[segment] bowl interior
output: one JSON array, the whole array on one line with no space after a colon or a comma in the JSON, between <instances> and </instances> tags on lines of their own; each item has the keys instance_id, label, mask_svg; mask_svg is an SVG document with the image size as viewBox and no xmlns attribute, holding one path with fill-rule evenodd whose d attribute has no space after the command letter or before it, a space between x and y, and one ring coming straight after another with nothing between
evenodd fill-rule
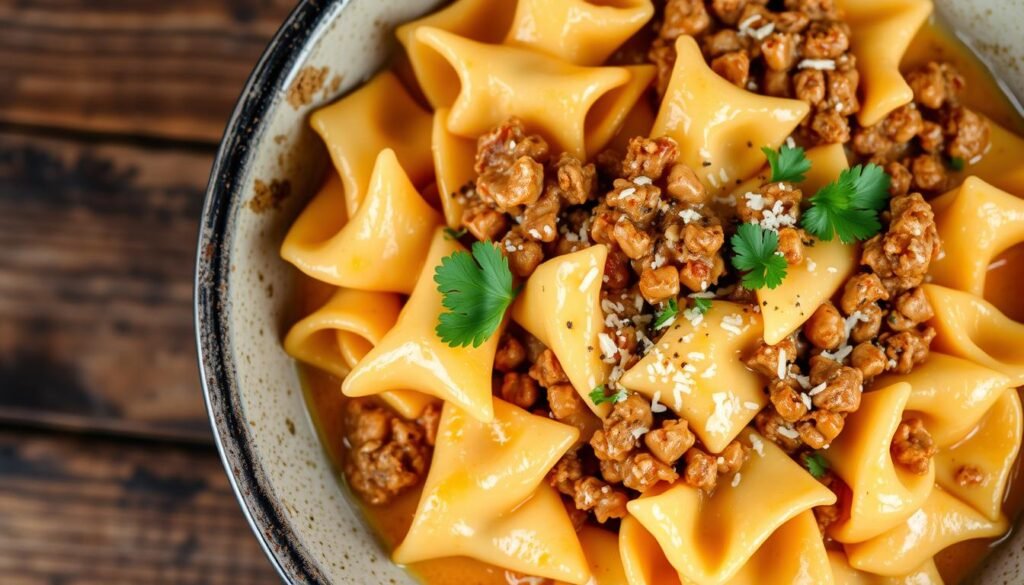
<instances>
[{"instance_id":1,"label":"bowl interior","mask_svg":"<svg viewBox=\"0 0 1024 585\"><path fill-rule=\"evenodd\" d=\"M315 190L329 162L325 148L306 123L310 112L358 86L383 65L396 46L392 32L396 25L433 9L442 1L323 0L303 2L282 29L258 67L232 119L214 169L201 232L197 276L197 325L209 408L219 445L245 511L274 564L290 582L387 584L415 582L401 569L392 565L348 497L322 447L308 413L296 367L280 346L286 329L295 319L295 270L280 259L278 250L286 229ZM1024 95L1024 35L1018 35L1020 0L936 1L940 16L954 25L1018 96ZM1024 538L1018 530L986 563L976 582L1014 582L1024 547ZM298 97L288 90L308 68L325 68L319 89Z\"/></svg>"}]
</instances>

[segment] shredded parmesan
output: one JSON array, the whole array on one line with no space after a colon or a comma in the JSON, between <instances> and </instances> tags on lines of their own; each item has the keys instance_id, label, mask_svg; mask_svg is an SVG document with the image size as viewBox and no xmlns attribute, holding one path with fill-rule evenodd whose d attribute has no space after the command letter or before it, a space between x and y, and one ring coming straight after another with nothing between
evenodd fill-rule
<instances>
[{"instance_id":1,"label":"shredded parmesan","mask_svg":"<svg viewBox=\"0 0 1024 585\"><path fill-rule=\"evenodd\" d=\"M603 355L601 356L606 363L614 363L614 354L618 351L618 347L610 336L604 332L598 333L599 344ZM611 362L607 361L611 358Z\"/></svg>"},{"instance_id":2,"label":"shredded parmesan","mask_svg":"<svg viewBox=\"0 0 1024 585\"><path fill-rule=\"evenodd\" d=\"M806 262L807 270L810 272L815 272L816 270L816 263L809 257L807 257Z\"/></svg>"},{"instance_id":3,"label":"shredded parmesan","mask_svg":"<svg viewBox=\"0 0 1024 585\"><path fill-rule=\"evenodd\" d=\"M539 231L534 228L532 228L528 230L528 234L533 238L537 240L541 240L541 235Z\"/></svg>"},{"instance_id":4,"label":"shredded parmesan","mask_svg":"<svg viewBox=\"0 0 1024 585\"><path fill-rule=\"evenodd\" d=\"M596 267L591 267L582 280L579 286L579 291L584 292L587 290L597 277L599 272Z\"/></svg>"},{"instance_id":5,"label":"shredded parmesan","mask_svg":"<svg viewBox=\"0 0 1024 585\"><path fill-rule=\"evenodd\" d=\"M815 396L825 390L827 384L823 382L809 390L808 393L809 396Z\"/></svg>"},{"instance_id":6,"label":"shredded parmesan","mask_svg":"<svg viewBox=\"0 0 1024 585\"><path fill-rule=\"evenodd\" d=\"M632 187L627 187L629 188L624 189L617 195L620 200L633 195L636 193L636 188Z\"/></svg>"},{"instance_id":7,"label":"shredded parmesan","mask_svg":"<svg viewBox=\"0 0 1024 585\"><path fill-rule=\"evenodd\" d=\"M646 176L641 175L633 179L633 183L640 186L649 185L653 182L651 178Z\"/></svg>"},{"instance_id":8,"label":"shredded parmesan","mask_svg":"<svg viewBox=\"0 0 1024 585\"><path fill-rule=\"evenodd\" d=\"M795 439L799 438L799 433L793 429L786 426L780 426L776 429L778 433L783 436L790 439Z\"/></svg>"},{"instance_id":9,"label":"shredded parmesan","mask_svg":"<svg viewBox=\"0 0 1024 585\"><path fill-rule=\"evenodd\" d=\"M717 435L729 433L732 417L739 409L739 399L733 394L726 392L715 392L711 397L714 404L714 409L712 413L708 418L706 422L705 428L708 433Z\"/></svg>"},{"instance_id":10,"label":"shredded parmesan","mask_svg":"<svg viewBox=\"0 0 1024 585\"><path fill-rule=\"evenodd\" d=\"M695 307L691 307L683 311L683 317L692 325L690 326L696 327L702 323L704 319L704 315Z\"/></svg>"},{"instance_id":11,"label":"shredded parmesan","mask_svg":"<svg viewBox=\"0 0 1024 585\"><path fill-rule=\"evenodd\" d=\"M741 473L737 472L733 477L731 482L731 486L735 488L736 487L740 484L741 480Z\"/></svg>"},{"instance_id":12,"label":"shredded parmesan","mask_svg":"<svg viewBox=\"0 0 1024 585\"><path fill-rule=\"evenodd\" d=\"M760 437L755 434L750 434L749 437L751 444L752 449L756 452L759 456L764 457L764 444Z\"/></svg>"},{"instance_id":13,"label":"shredded parmesan","mask_svg":"<svg viewBox=\"0 0 1024 585\"><path fill-rule=\"evenodd\" d=\"M739 335L743 332L740 327L743 325L743 319L741 315L737 314L733 314L722 317L721 328L735 335Z\"/></svg>"},{"instance_id":14,"label":"shredded parmesan","mask_svg":"<svg viewBox=\"0 0 1024 585\"><path fill-rule=\"evenodd\" d=\"M787 147L791 148L791 149L796 147L795 141L794 140L792 136L790 136L786 138L786 143Z\"/></svg>"},{"instance_id":15,"label":"shredded parmesan","mask_svg":"<svg viewBox=\"0 0 1024 585\"><path fill-rule=\"evenodd\" d=\"M811 397L805 393L800 393L800 397L803 403L808 411L813 409L813 405Z\"/></svg>"},{"instance_id":16,"label":"shredded parmesan","mask_svg":"<svg viewBox=\"0 0 1024 585\"><path fill-rule=\"evenodd\" d=\"M683 220L684 224L687 224L701 220L703 216L698 212L692 209L685 209L678 213L679 217Z\"/></svg>"},{"instance_id":17,"label":"shredded parmesan","mask_svg":"<svg viewBox=\"0 0 1024 585\"><path fill-rule=\"evenodd\" d=\"M777 368L776 375L777 373L777 378L781 380L786 378L786 374L787 358L786 353L784 349L780 348L778 352Z\"/></svg>"},{"instance_id":18,"label":"shredded parmesan","mask_svg":"<svg viewBox=\"0 0 1024 585\"><path fill-rule=\"evenodd\" d=\"M638 427L630 431L634 439L638 439L648 432L650 430L645 427Z\"/></svg>"},{"instance_id":19,"label":"shredded parmesan","mask_svg":"<svg viewBox=\"0 0 1024 585\"><path fill-rule=\"evenodd\" d=\"M701 374L701 378L706 379L712 378L716 374L717 368L717 364L713 363Z\"/></svg>"},{"instance_id":20,"label":"shredded parmesan","mask_svg":"<svg viewBox=\"0 0 1024 585\"><path fill-rule=\"evenodd\" d=\"M667 407L659 402L661 397L661 390L655 392L651 404L651 409L652 413L661 413L667 411Z\"/></svg>"},{"instance_id":21,"label":"shredded parmesan","mask_svg":"<svg viewBox=\"0 0 1024 585\"><path fill-rule=\"evenodd\" d=\"M836 66L835 61L831 59L804 59L797 65L798 69L807 69L826 70L830 71L835 70Z\"/></svg>"}]
</instances>

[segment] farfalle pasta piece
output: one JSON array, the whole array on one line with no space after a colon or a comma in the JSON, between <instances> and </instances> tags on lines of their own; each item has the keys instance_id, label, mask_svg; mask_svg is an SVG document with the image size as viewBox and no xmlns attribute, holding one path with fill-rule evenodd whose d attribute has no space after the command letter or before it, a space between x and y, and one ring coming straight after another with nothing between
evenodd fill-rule
<instances>
[{"instance_id":1,"label":"farfalle pasta piece","mask_svg":"<svg viewBox=\"0 0 1024 585\"><path fill-rule=\"evenodd\" d=\"M610 410L610 404L595 405L589 394L598 385L606 382L611 367L602 361L600 335L604 328L604 314L600 304L600 292L608 248L602 245L595 245L580 251L551 259L539 265L524 286L511 311L512 319L551 349L558 359L573 386L594 413L604 418Z\"/></svg>"},{"instance_id":2,"label":"farfalle pasta piece","mask_svg":"<svg viewBox=\"0 0 1024 585\"><path fill-rule=\"evenodd\" d=\"M929 284L922 286L936 316L928 323L936 329L937 334L932 346L934 350L960 357L982 365L1007 375L1014 386L1024 385L1024 325L1014 321L1003 314L991 304L980 298L965 292Z\"/></svg>"},{"instance_id":3,"label":"farfalle pasta piece","mask_svg":"<svg viewBox=\"0 0 1024 585\"><path fill-rule=\"evenodd\" d=\"M831 567L835 585L944 585L944 582L933 560L930 559L919 567L903 575L895 576L884 576L860 571L850 566L845 554L840 551L829 551L828 556Z\"/></svg>"},{"instance_id":4,"label":"farfalle pasta piece","mask_svg":"<svg viewBox=\"0 0 1024 585\"><path fill-rule=\"evenodd\" d=\"M1020 153L1024 151L1024 140L1009 130L986 118L989 129L989 147L978 159L964 161L965 167L961 175L953 175L954 184L958 181L958 177L975 176L997 188L1019 197L1024 197L1024 166L1020 165Z\"/></svg>"},{"instance_id":5,"label":"farfalle pasta piece","mask_svg":"<svg viewBox=\"0 0 1024 585\"><path fill-rule=\"evenodd\" d=\"M653 16L654 8L650 0L625 0L611 3L582 0L518 0L515 17L506 39L506 44L532 49L574 64L588 66L601 65L623 43L641 29Z\"/></svg>"},{"instance_id":6,"label":"farfalle pasta piece","mask_svg":"<svg viewBox=\"0 0 1024 585\"><path fill-rule=\"evenodd\" d=\"M287 334L283 343L285 351L294 358L343 379L396 322L401 308L400 298L396 294L344 289L338 289L326 304L294 325ZM396 390L382 393L381 398L407 419L417 418L434 398L412 391Z\"/></svg>"},{"instance_id":7,"label":"farfalle pasta piece","mask_svg":"<svg viewBox=\"0 0 1024 585\"><path fill-rule=\"evenodd\" d=\"M813 512L805 511L783 525L773 533L736 575L727 581L728 585L832 585L832 574L825 548ZM668 561L657 542L635 518L627 517L622 523L620 530L620 551L626 571L628 585L678 585L683 582Z\"/></svg>"},{"instance_id":8,"label":"farfalle pasta piece","mask_svg":"<svg viewBox=\"0 0 1024 585\"><path fill-rule=\"evenodd\" d=\"M913 91L904 79L899 69L902 58L921 25L926 21L933 8L931 0L841 0L836 3L844 13L851 30L850 48L857 60L862 97L858 120L862 126L870 126L879 122L889 113L913 100Z\"/></svg>"},{"instance_id":9,"label":"farfalle pasta piece","mask_svg":"<svg viewBox=\"0 0 1024 585\"><path fill-rule=\"evenodd\" d=\"M714 193L730 192L738 180L743 180L755 174L767 161L760 147L778 148L795 129L810 109L804 101L763 96L738 88L713 72L707 64L696 42L692 37L683 35L676 42L677 58L668 88L652 132L651 137L670 136L679 144L679 161L688 165L696 172L699 179Z\"/></svg>"},{"instance_id":10,"label":"farfalle pasta piece","mask_svg":"<svg viewBox=\"0 0 1024 585\"><path fill-rule=\"evenodd\" d=\"M815 506L833 504L837 497L816 480L775 445L749 430L744 437L745 442L757 441L758 449L741 468L740 479L719 485L712 496L680 482L662 493L633 500L627 506L630 513L654 538L683 582L699 585L719 585L732 582L763 546L788 523ZM794 546L819 550L821 575L827 574L823 547L818 535L816 544L809 540L810 530L818 531L812 517L782 531L779 537ZM758 568L764 566L759 563L750 573L755 580ZM791 560L794 568L799 565L799 558ZM773 563L771 559L763 559L764 564ZM782 559L776 558L774 562L777 567Z\"/></svg>"},{"instance_id":11,"label":"farfalle pasta piece","mask_svg":"<svg viewBox=\"0 0 1024 585\"><path fill-rule=\"evenodd\" d=\"M330 172L325 182L289 228L282 245L280 253L283 259L293 264L307 274L318 272L321 266L331 261L323 253L324 248L342 229L348 221L348 215L344 189L340 176L334 172Z\"/></svg>"},{"instance_id":12,"label":"farfalle pasta piece","mask_svg":"<svg viewBox=\"0 0 1024 585\"><path fill-rule=\"evenodd\" d=\"M432 462L412 524L404 540L393 552L395 562L405 564L435 558L466 556L514 571L583 585L589 577L587 561L571 522L558 494L544 482L545 476L577 439L579 432L573 427L525 411L499 399L494 399L494 416L491 422L482 422L464 412L452 403L446 403L443 409Z\"/></svg>"},{"instance_id":13,"label":"farfalle pasta piece","mask_svg":"<svg viewBox=\"0 0 1024 585\"><path fill-rule=\"evenodd\" d=\"M315 111L310 118L310 124L323 140L344 186L347 213L350 217L355 214L368 190L375 161L382 150L389 148L394 150L400 163L413 183L418 186L426 184L432 176L433 168L430 148L431 130L431 116L413 100L394 74L386 71L377 75L359 89L331 105Z\"/></svg>"},{"instance_id":14,"label":"farfalle pasta piece","mask_svg":"<svg viewBox=\"0 0 1024 585\"><path fill-rule=\"evenodd\" d=\"M941 450L935 457L936 482L953 496L972 506L992 521L999 520L1007 485L1021 444L1022 426L1022 414L1020 397L1015 389L1007 389L966 439L948 449ZM965 465L981 475L979 484L962 484L958 476L965 471Z\"/></svg>"},{"instance_id":15,"label":"farfalle pasta piece","mask_svg":"<svg viewBox=\"0 0 1024 585\"><path fill-rule=\"evenodd\" d=\"M402 309L397 322L343 381L342 390L347 396L365 396L396 390L413 390L456 404L478 420L489 423L493 418L491 378L500 330L477 347L451 347L440 340L435 331L439 315L445 310L433 276L443 257L464 249L459 243L445 238L440 227L434 233L424 265L410 297Z\"/></svg>"},{"instance_id":16,"label":"farfalle pasta piece","mask_svg":"<svg viewBox=\"0 0 1024 585\"><path fill-rule=\"evenodd\" d=\"M1024 201L974 177L968 177L959 188L930 202L936 213L936 225L943 244L944 255L932 262L930 269L932 283L967 292L980 297L984 295L986 275L989 266L999 254L1024 241Z\"/></svg>"},{"instance_id":17,"label":"farfalle pasta piece","mask_svg":"<svg viewBox=\"0 0 1024 585\"><path fill-rule=\"evenodd\" d=\"M676 321L642 359L622 376L621 385L660 402L685 419L710 452L717 453L726 447L767 403L761 377L743 365L742 356L755 346L762 335L762 317L753 311L751 306L716 300L703 316L681 312Z\"/></svg>"},{"instance_id":18,"label":"farfalle pasta piece","mask_svg":"<svg viewBox=\"0 0 1024 585\"><path fill-rule=\"evenodd\" d=\"M814 243L804 247L804 259L802 263L788 266L786 276L782 283L774 289L760 288L756 292L764 325L764 341L771 345L777 344L801 327L810 317L818 307L835 295L855 269L857 262L857 246L842 243L837 237L828 242L809 236Z\"/></svg>"},{"instance_id":19,"label":"farfalle pasta piece","mask_svg":"<svg viewBox=\"0 0 1024 585\"><path fill-rule=\"evenodd\" d=\"M386 149L377 157L365 201L347 223L337 233L319 241L302 228L296 238L290 233L282 247L282 256L310 276L337 286L367 290L408 293L412 291L436 226L441 225L441 218L418 193L401 166L394 151ZM299 228L298 222L291 232Z\"/></svg>"},{"instance_id":20,"label":"farfalle pasta piece","mask_svg":"<svg viewBox=\"0 0 1024 585\"><path fill-rule=\"evenodd\" d=\"M955 543L972 539L998 536L1006 532L1009 524L1004 517L994 521L987 518L966 504L936 486L922 506L904 521L890 530L864 542L844 545L850 565L859 570L886 576L897 576L904 575L925 563L938 552Z\"/></svg>"},{"instance_id":21,"label":"farfalle pasta piece","mask_svg":"<svg viewBox=\"0 0 1024 585\"><path fill-rule=\"evenodd\" d=\"M587 524L578 532L578 537L588 562L591 578L586 585L628 585L619 554L619 539L616 533ZM556 585L565 585L563 581Z\"/></svg>"},{"instance_id":22,"label":"farfalle pasta piece","mask_svg":"<svg viewBox=\"0 0 1024 585\"><path fill-rule=\"evenodd\" d=\"M646 135L650 130L653 119L649 123L645 120L644 112L651 110L644 96L656 76L656 68L651 65L634 65L622 67L630 73L630 79L625 85L611 92L597 102L586 115L585 146L588 157L593 157L612 142L630 123L634 125L634 132L629 137Z\"/></svg>"},{"instance_id":23,"label":"farfalle pasta piece","mask_svg":"<svg viewBox=\"0 0 1024 585\"><path fill-rule=\"evenodd\" d=\"M446 107L435 111L434 118L432 148L438 192L447 225L454 229L461 225L462 213L462 205L455 195L477 178L474 169L476 146L474 141L451 133L447 127L449 111Z\"/></svg>"},{"instance_id":24,"label":"farfalle pasta piece","mask_svg":"<svg viewBox=\"0 0 1024 585\"><path fill-rule=\"evenodd\" d=\"M517 0L457 0L444 8L396 28L396 36L407 51L411 65L426 98L435 109L446 104L443 99L444 88L422 82L448 66L443 58L435 51L418 40L415 32L421 28L430 27L446 31L476 41L487 43L500 43L509 31L517 6Z\"/></svg>"},{"instance_id":25,"label":"farfalle pasta piece","mask_svg":"<svg viewBox=\"0 0 1024 585\"><path fill-rule=\"evenodd\" d=\"M906 404L911 394L911 386L905 383L897 383L882 389L864 393L858 410L847 417L843 432L822 455L828 460L833 471L849 486L851 493L848 513L829 527L829 535L839 542L847 543L864 541L879 535L903 522L924 504L934 484L934 464L930 462L926 473L917 475L894 463L890 450L893 438L902 419Z\"/></svg>"},{"instance_id":26,"label":"farfalle pasta piece","mask_svg":"<svg viewBox=\"0 0 1024 585\"><path fill-rule=\"evenodd\" d=\"M923 422L937 447L947 447L961 440L974 428L989 409L1011 385L1009 378L1001 373L963 359L931 351L927 360L908 374L887 374L876 379L872 384L874 388L885 388L895 383L904 382L911 385L912 391L904 409L914 412Z\"/></svg>"},{"instance_id":27,"label":"farfalle pasta piece","mask_svg":"<svg viewBox=\"0 0 1024 585\"><path fill-rule=\"evenodd\" d=\"M579 67L526 49L480 43L437 29L425 27L416 31L417 40L436 51L449 65L445 68L433 70L419 78L425 90L439 96L438 107L451 107L448 123L449 130L462 136L474 138L514 116L523 120L530 131L540 133L557 150L563 150L579 158L586 158L588 130L601 126L603 120L593 112L608 116L607 108L599 104L603 99L619 103L624 112L632 106L619 101L617 89L628 89L633 74L624 67Z\"/></svg>"}]
</instances>

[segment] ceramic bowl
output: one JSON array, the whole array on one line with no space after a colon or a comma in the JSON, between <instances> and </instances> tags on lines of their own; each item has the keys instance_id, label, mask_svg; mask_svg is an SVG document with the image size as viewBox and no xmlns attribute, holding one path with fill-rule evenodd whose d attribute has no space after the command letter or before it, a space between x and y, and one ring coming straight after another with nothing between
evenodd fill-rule
<instances>
[{"instance_id":1,"label":"ceramic bowl","mask_svg":"<svg viewBox=\"0 0 1024 585\"><path fill-rule=\"evenodd\" d=\"M286 229L316 189L329 162L327 152L307 124L308 113L357 87L382 66L395 49L394 26L437 8L440 0L302 0L280 29L255 68L230 119L214 165L203 211L197 252L195 314L202 383L218 448L242 509L274 567L287 582L368 585L414 583L402 569L392 565L350 501L311 424L295 365L280 347L283 334L294 319L294 269L280 259L278 250ZM1024 40L1020 0L937 0L938 12L981 52L1018 96L1024 96ZM980 583L1017 583L1024 538L1018 530L988 561L976 579ZM288 93L301 72L308 67L327 68L320 91L303 97Z\"/></svg>"}]
</instances>

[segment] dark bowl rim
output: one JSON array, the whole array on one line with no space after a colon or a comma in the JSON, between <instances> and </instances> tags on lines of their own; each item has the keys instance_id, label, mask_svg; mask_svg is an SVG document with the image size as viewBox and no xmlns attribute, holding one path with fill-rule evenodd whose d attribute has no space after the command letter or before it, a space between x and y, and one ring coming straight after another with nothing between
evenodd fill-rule
<instances>
[{"instance_id":1,"label":"dark bowl rim","mask_svg":"<svg viewBox=\"0 0 1024 585\"><path fill-rule=\"evenodd\" d=\"M264 51L244 87L228 122L213 163L201 213L194 272L194 322L200 379L207 411L216 446L234 494L249 525L277 573L286 583L326 583L326 579L305 551L271 495L257 458L251 448L247 427L240 415L235 368L228 352L230 334L227 323L229 256L232 212L241 196L239 185L251 161L251 146L268 122L267 114L278 95L285 91L285 84L298 58L315 38L315 34L327 18L348 4L350 0L299 0Z\"/></svg>"}]
</instances>

